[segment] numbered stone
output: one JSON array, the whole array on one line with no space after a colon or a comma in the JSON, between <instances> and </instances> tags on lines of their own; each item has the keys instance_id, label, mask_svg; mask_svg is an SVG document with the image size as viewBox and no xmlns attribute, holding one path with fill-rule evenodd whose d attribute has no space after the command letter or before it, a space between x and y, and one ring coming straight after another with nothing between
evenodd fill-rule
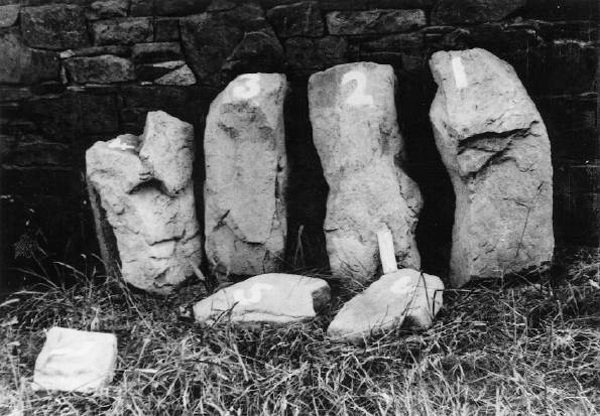
<instances>
[{"instance_id":1,"label":"numbered stone","mask_svg":"<svg viewBox=\"0 0 600 416\"><path fill-rule=\"evenodd\" d=\"M317 312L327 305L330 300L330 289L325 280L297 275L272 273L256 276L221 290L196 304L193 308L194 316L197 321L211 324L217 321L226 322L230 320L234 322L288 323L307 320L315 317Z\"/></svg>"},{"instance_id":2,"label":"numbered stone","mask_svg":"<svg viewBox=\"0 0 600 416\"><path fill-rule=\"evenodd\" d=\"M194 142L193 127L161 111L148 113L144 133L140 137L130 134L120 136L107 142L96 142L86 153L88 187L90 194L102 256L109 269L116 270L115 262L120 258L122 277L130 284L146 291L164 294L168 293L194 272L193 266L197 266L201 261L201 246L198 222L196 217L192 178L194 154Z\"/></svg>"},{"instance_id":3,"label":"numbered stone","mask_svg":"<svg viewBox=\"0 0 600 416\"><path fill-rule=\"evenodd\" d=\"M35 390L49 390L72 391L87 393L96 392L108 386L112 381L116 367L117 353L117 339L114 334L82 331L67 328L53 327L46 333L46 341L35 363L33 386Z\"/></svg>"},{"instance_id":4,"label":"numbered stone","mask_svg":"<svg viewBox=\"0 0 600 416\"><path fill-rule=\"evenodd\" d=\"M285 76L280 74L245 74L236 78L212 103L207 117L204 143L206 170L205 195L205 218L206 252L209 265L218 277L225 278L230 275L246 276L278 271L283 258L286 233L286 209L284 195L287 178L283 113L283 103L287 87Z\"/></svg>"},{"instance_id":5,"label":"numbered stone","mask_svg":"<svg viewBox=\"0 0 600 416\"><path fill-rule=\"evenodd\" d=\"M346 303L334 318L326 333L336 341L344 341L359 343L373 335L380 335L394 328L404 325L414 328L427 329L432 323L433 319L443 306L443 292L444 286L439 277L422 273L411 269L402 269L383 276L378 280L370 285L365 291L359 294Z\"/></svg>"},{"instance_id":6,"label":"numbered stone","mask_svg":"<svg viewBox=\"0 0 600 416\"><path fill-rule=\"evenodd\" d=\"M420 268L420 258L416 245L414 233L422 203L421 195L417 186L402 169L404 158L404 143L398 127L394 97L396 81L392 66L361 62L336 66L325 71L314 74L309 81L309 99L313 138L329 188L327 211L324 228L331 269L335 275L364 280L374 277L380 265L376 232L386 225L392 232L396 255L401 265Z\"/></svg>"},{"instance_id":7,"label":"numbered stone","mask_svg":"<svg viewBox=\"0 0 600 416\"><path fill-rule=\"evenodd\" d=\"M450 269L451 284L461 286L473 278L499 278L509 273L518 273L545 265L551 260L554 247L552 215L552 170L550 145L546 129L539 113L511 66L482 48L462 51L438 52L433 55L429 64L439 89L429 112L436 143L451 178L456 196L456 206Z\"/></svg>"}]
</instances>

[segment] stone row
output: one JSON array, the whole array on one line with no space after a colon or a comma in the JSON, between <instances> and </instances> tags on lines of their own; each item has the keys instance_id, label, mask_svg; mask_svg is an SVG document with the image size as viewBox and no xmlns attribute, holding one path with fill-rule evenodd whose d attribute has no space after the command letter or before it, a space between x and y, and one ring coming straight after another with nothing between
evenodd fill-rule
<instances>
[{"instance_id":1,"label":"stone row","mask_svg":"<svg viewBox=\"0 0 600 416\"><path fill-rule=\"evenodd\" d=\"M511 66L485 50L472 50L436 53L429 62L439 89L430 112L436 143L451 178L457 198L449 279L454 286L461 286L473 278L497 278L546 266L552 258L554 243L552 224L552 171L548 135L539 114ZM373 279L379 269L377 233L383 228L391 230L395 250L393 259L404 267L420 269L420 259L415 240L415 231L422 204L419 188L405 172L406 152L398 127L395 105L395 76L391 66L362 62L333 67L310 77L308 90L313 139L329 189L324 230L330 266L334 276L362 281ZM284 135L283 104L286 92L286 76L279 74L247 74L238 77L211 103L204 136L206 178L204 184L204 212L205 248L210 274L227 281L231 276L246 276L279 271L282 267L287 229L286 184L288 175ZM87 175L103 256L109 265L120 258L124 278L135 286L159 293L167 293L193 273L203 278L198 268L202 257L192 189L193 127L162 112L150 112L143 136L123 135L108 142L97 142L87 153ZM113 227L117 247L109 231Z\"/></svg>"}]
</instances>

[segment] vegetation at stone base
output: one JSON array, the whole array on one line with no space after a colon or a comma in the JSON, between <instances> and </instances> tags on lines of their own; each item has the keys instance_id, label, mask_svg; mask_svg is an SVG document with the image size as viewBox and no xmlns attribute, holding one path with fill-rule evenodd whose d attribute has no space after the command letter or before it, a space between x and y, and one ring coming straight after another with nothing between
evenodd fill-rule
<instances>
[{"instance_id":1,"label":"vegetation at stone base","mask_svg":"<svg viewBox=\"0 0 600 416\"><path fill-rule=\"evenodd\" d=\"M326 326L343 301L353 294L347 290L336 297L331 309L312 322L282 327L240 327L225 322L208 328L180 318L179 306L188 306L203 294L198 285L185 288L176 296L159 298L133 292L118 281L98 274L100 262L81 272L63 264L59 266L67 279L74 278L78 282L69 287L50 284L21 291L0 302L0 415L108 415L197 414L236 415L280 414L374 415L393 414L556 414L597 415L600 408L600 250L579 251L563 259L562 272L542 276L532 285L513 279L500 284L473 287L446 292L446 306L431 329L417 334L399 329L371 340L364 347L333 343L325 337ZM79 329L117 333L119 341L119 360L115 381L101 394L50 393L31 391L34 362L44 341L44 330L54 325Z\"/></svg>"}]
</instances>

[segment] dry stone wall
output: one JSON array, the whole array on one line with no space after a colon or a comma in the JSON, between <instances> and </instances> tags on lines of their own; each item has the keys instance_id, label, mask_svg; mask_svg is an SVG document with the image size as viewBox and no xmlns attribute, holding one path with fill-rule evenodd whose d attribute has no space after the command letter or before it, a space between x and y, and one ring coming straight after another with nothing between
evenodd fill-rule
<instances>
[{"instance_id":1,"label":"dry stone wall","mask_svg":"<svg viewBox=\"0 0 600 416\"><path fill-rule=\"evenodd\" d=\"M437 264L447 264L454 206L452 188L435 146L427 114L436 89L427 62L434 51L483 47L511 64L541 113L552 143L555 186L555 223L559 242L598 243L598 137L597 124L598 2L594 0L461 0L331 0L309 1L281 0L240 1L232 0L0 0L0 122L2 267L23 265L33 256L41 255L35 244L59 259L78 258L80 252L94 249L93 227L84 184L84 151L97 140L107 140L125 132L141 134L147 111L159 109L194 125L197 144L201 143L208 106L225 85L240 73L277 71L286 74L290 85L285 111L289 171L288 252L313 266L327 263L322 229L327 188L312 140L307 106L307 79L312 73L346 62L367 61L392 65L399 81L399 120L411 162L407 169L420 186L425 201L417 236L425 267L438 274ZM195 169L195 193L201 204L203 169ZM203 164L202 145L196 146L198 166Z\"/></svg>"}]
</instances>

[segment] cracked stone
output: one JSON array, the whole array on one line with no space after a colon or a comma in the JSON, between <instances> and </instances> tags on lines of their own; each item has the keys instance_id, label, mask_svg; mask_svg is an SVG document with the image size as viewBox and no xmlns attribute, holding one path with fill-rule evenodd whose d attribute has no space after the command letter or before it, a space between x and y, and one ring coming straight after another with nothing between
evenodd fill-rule
<instances>
[{"instance_id":1,"label":"cracked stone","mask_svg":"<svg viewBox=\"0 0 600 416\"><path fill-rule=\"evenodd\" d=\"M130 134L122 135L107 142L96 142L86 153L88 187L103 259L111 269L115 269L116 257L120 258L123 279L134 286L153 293L167 294L192 274L202 259L199 227L196 216L192 177L194 153L194 135L192 126L160 111L148 112L144 133L140 137Z\"/></svg>"},{"instance_id":2,"label":"cracked stone","mask_svg":"<svg viewBox=\"0 0 600 416\"><path fill-rule=\"evenodd\" d=\"M542 268L551 261L554 248L551 151L548 135L540 114L511 66L482 48L460 51L436 52L429 63L439 89L429 112L436 144L452 180L456 198L456 206L450 269L451 285L460 286L475 278L500 278L507 274Z\"/></svg>"}]
</instances>

